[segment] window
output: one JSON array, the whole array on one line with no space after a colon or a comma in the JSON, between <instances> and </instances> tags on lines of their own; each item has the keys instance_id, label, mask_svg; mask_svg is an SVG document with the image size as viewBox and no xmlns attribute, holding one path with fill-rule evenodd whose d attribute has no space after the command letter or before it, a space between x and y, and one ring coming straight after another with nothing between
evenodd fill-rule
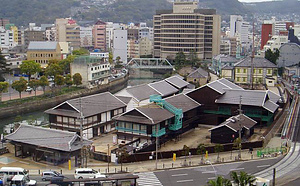
<instances>
[{"instance_id":1,"label":"window","mask_svg":"<svg viewBox=\"0 0 300 186\"><path fill-rule=\"evenodd\" d=\"M69 118L69 123L71 124L75 124L74 121L75 123L75 119L73 118Z\"/></svg>"},{"instance_id":2,"label":"window","mask_svg":"<svg viewBox=\"0 0 300 186\"><path fill-rule=\"evenodd\" d=\"M237 68L237 73L240 73L240 68Z\"/></svg>"},{"instance_id":3,"label":"window","mask_svg":"<svg viewBox=\"0 0 300 186\"><path fill-rule=\"evenodd\" d=\"M123 122L118 122L118 127L123 128L125 128L125 123Z\"/></svg>"},{"instance_id":4,"label":"window","mask_svg":"<svg viewBox=\"0 0 300 186\"><path fill-rule=\"evenodd\" d=\"M243 82L246 82L246 77L243 77Z\"/></svg>"},{"instance_id":5,"label":"window","mask_svg":"<svg viewBox=\"0 0 300 186\"><path fill-rule=\"evenodd\" d=\"M57 116L57 122L62 122L62 117L61 116Z\"/></svg>"},{"instance_id":6,"label":"window","mask_svg":"<svg viewBox=\"0 0 300 186\"><path fill-rule=\"evenodd\" d=\"M132 129L132 123L126 123L126 127L124 128L128 129Z\"/></svg>"},{"instance_id":7,"label":"window","mask_svg":"<svg viewBox=\"0 0 300 186\"><path fill-rule=\"evenodd\" d=\"M139 130L139 124L133 124L133 129L135 130Z\"/></svg>"},{"instance_id":8,"label":"window","mask_svg":"<svg viewBox=\"0 0 300 186\"><path fill-rule=\"evenodd\" d=\"M63 117L63 123L68 123L68 117Z\"/></svg>"},{"instance_id":9,"label":"window","mask_svg":"<svg viewBox=\"0 0 300 186\"><path fill-rule=\"evenodd\" d=\"M272 74L272 69L267 69L267 74Z\"/></svg>"},{"instance_id":10,"label":"window","mask_svg":"<svg viewBox=\"0 0 300 186\"><path fill-rule=\"evenodd\" d=\"M262 69L259 69L259 74L262 74Z\"/></svg>"},{"instance_id":11,"label":"window","mask_svg":"<svg viewBox=\"0 0 300 186\"><path fill-rule=\"evenodd\" d=\"M243 69L243 73L247 73L247 69Z\"/></svg>"},{"instance_id":12,"label":"window","mask_svg":"<svg viewBox=\"0 0 300 186\"><path fill-rule=\"evenodd\" d=\"M92 123L93 122L93 118L92 117L88 117L88 119L87 117L88 123Z\"/></svg>"},{"instance_id":13,"label":"window","mask_svg":"<svg viewBox=\"0 0 300 186\"><path fill-rule=\"evenodd\" d=\"M97 122L98 118L97 120L97 116L93 116L93 122Z\"/></svg>"},{"instance_id":14,"label":"window","mask_svg":"<svg viewBox=\"0 0 300 186\"><path fill-rule=\"evenodd\" d=\"M237 77L237 82L241 81L240 80L240 77Z\"/></svg>"},{"instance_id":15,"label":"window","mask_svg":"<svg viewBox=\"0 0 300 186\"><path fill-rule=\"evenodd\" d=\"M141 125L141 129L140 130L144 132L146 132L147 128L146 125Z\"/></svg>"}]
</instances>

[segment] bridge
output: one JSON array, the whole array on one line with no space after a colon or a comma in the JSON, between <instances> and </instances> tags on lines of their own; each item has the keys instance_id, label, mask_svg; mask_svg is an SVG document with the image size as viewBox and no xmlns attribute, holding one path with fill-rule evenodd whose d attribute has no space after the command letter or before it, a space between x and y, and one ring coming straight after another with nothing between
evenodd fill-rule
<instances>
[{"instance_id":1,"label":"bridge","mask_svg":"<svg viewBox=\"0 0 300 186\"><path fill-rule=\"evenodd\" d=\"M167 59L159 58L133 58L127 63L127 67L130 69L161 69L174 70L173 66L170 63Z\"/></svg>"}]
</instances>

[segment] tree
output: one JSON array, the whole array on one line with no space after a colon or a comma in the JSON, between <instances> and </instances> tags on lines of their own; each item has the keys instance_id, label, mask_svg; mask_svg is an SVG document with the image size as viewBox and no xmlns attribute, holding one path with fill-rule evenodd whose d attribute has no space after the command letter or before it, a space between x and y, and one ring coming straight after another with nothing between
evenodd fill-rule
<instances>
[{"instance_id":1,"label":"tree","mask_svg":"<svg viewBox=\"0 0 300 186\"><path fill-rule=\"evenodd\" d=\"M111 66L113 63L113 54L111 50L109 53L109 56L108 60Z\"/></svg>"},{"instance_id":2,"label":"tree","mask_svg":"<svg viewBox=\"0 0 300 186\"><path fill-rule=\"evenodd\" d=\"M182 151L182 155L184 155L185 156L184 165L185 167L187 165L186 161L186 157L188 154L189 156L189 150L190 150L188 146L186 145L184 145Z\"/></svg>"},{"instance_id":3,"label":"tree","mask_svg":"<svg viewBox=\"0 0 300 186\"><path fill-rule=\"evenodd\" d=\"M203 163L204 155L206 151L205 145L203 144L199 144L197 148L197 154L201 155L201 163Z\"/></svg>"},{"instance_id":4,"label":"tree","mask_svg":"<svg viewBox=\"0 0 300 186\"><path fill-rule=\"evenodd\" d=\"M51 76L55 77L57 75L61 75L63 74L63 70L59 64L59 62L55 60L52 60L52 62L51 60L45 70L46 77L47 76Z\"/></svg>"},{"instance_id":5,"label":"tree","mask_svg":"<svg viewBox=\"0 0 300 186\"><path fill-rule=\"evenodd\" d=\"M75 84L77 86L82 84L82 77L80 73L75 73L73 76L73 84Z\"/></svg>"},{"instance_id":6,"label":"tree","mask_svg":"<svg viewBox=\"0 0 300 186\"><path fill-rule=\"evenodd\" d=\"M174 63L175 63L175 69L178 69L185 65L186 61L186 57L184 53L181 51L180 53L179 51L176 55Z\"/></svg>"},{"instance_id":7,"label":"tree","mask_svg":"<svg viewBox=\"0 0 300 186\"><path fill-rule=\"evenodd\" d=\"M61 75L56 75L54 79L54 83L59 86L61 86L65 84L65 80L63 76Z\"/></svg>"},{"instance_id":8,"label":"tree","mask_svg":"<svg viewBox=\"0 0 300 186\"><path fill-rule=\"evenodd\" d=\"M69 74L67 74L65 78L65 82L68 87L72 85L73 85L72 76Z\"/></svg>"},{"instance_id":9,"label":"tree","mask_svg":"<svg viewBox=\"0 0 300 186\"><path fill-rule=\"evenodd\" d=\"M219 176L215 179L217 180L211 180L208 182L208 186L232 186L232 184L230 180L226 179L221 176Z\"/></svg>"},{"instance_id":10,"label":"tree","mask_svg":"<svg viewBox=\"0 0 300 186\"><path fill-rule=\"evenodd\" d=\"M21 72L26 74L27 76L28 74L28 81L30 81L32 75L36 73L41 72L42 68L41 70L41 65L38 63L32 60L25 60L25 62L24 60L20 66L20 68Z\"/></svg>"},{"instance_id":11,"label":"tree","mask_svg":"<svg viewBox=\"0 0 300 186\"><path fill-rule=\"evenodd\" d=\"M73 63L76 56L74 55L69 55L67 58L62 60L58 62L59 65L63 71L64 74L66 74L70 73L70 64Z\"/></svg>"},{"instance_id":12,"label":"tree","mask_svg":"<svg viewBox=\"0 0 300 186\"><path fill-rule=\"evenodd\" d=\"M11 70L7 67L9 66L6 62L6 60L4 56L2 54L0 50L0 81L5 81L4 77L3 76L4 73L7 73Z\"/></svg>"},{"instance_id":13,"label":"tree","mask_svg":"<svg viewBox=\"0 0 300 186\"><path fill-rule=\"evenodd\" d=\"M189 61L189 62L193 67L196 66L197 66L197 64L199 61L199 59L195 51L196 50L191 50L188 57Z\"/></svg>"},{"instance_id":14,"label":"tree","mask_svg":"<svg viewBox=\"0 0 300 186\"><path fill-rule=\"evenodd\" d=\"M3 92L7 92L9 87L9 83L7 82L0 82L0 94L1 92L0 99L0 103L2 100L2 94Z\"/></svg>"},{"instance_id":15,"label":"tree","mask_svg":"<svg viewBox=\"0 0 300 186\"><path fill-rule=\"evenodd\" d=\"M21 92L25 90L26 90L27 86L27 81L22 77L21 76L20 80L14 81L12 84L12 88L19 92L19 96L21 99Z\"/></svg>"},{"instance_id":16,"label":"tree","mask_svg":"<svg viewBox=\"0 0 300 186\"><path fill-rule=\"evenodd\" d=\"M273 53L271 49L268 49L265 53L265 58L274 64L277 65L277 61L280 55L280 51L277 49L276 48L274 52Z\"/></svg>"},{"instance_id":17,"label":"tree","mask_svg":"<svg viewBox=\"0 0 300 186\"><path fill-rule=\"evenodd\" d=\"M224 146L221 144L216 144L214 148L214 152L217 153L218 153L217 157L217 161L219 161L219 154L221 152L224 150Z\"/></svg>"},{"instance_id":18,"label":"tree","mask_svg":"<svg viewBox=\"0 0 300 186\"><path fill-rule=\"evenodd\" d=\"M40 81L38 80L32 79L34 80L31 80L28 84L35 92L35 97L36 95L36 91L37 89L40 85Z\"/></svg>"},{"instance_id":19,"label":"tree","mask_svg":"<svg viewBox=\"0 0 300 186\"><path fill-rule=\"evenodd\" d=\"M231 172L230 176L234 183L238 186L249 186L247 185L251 186L255 183L256 179L254 176L250 175L243 171L241 171L238 175L238 173L234 171L232 172Z\"/></svg>"},{"instance_id":20,"label":"tree","mask_svg":"<svg viewBox=\"0 0 300 186\"><path fill-rule=\"evenodd\" d=\"M42 76L39 81L39 85L43 88L44 95L45 94L45 90L46 86L49 86L49 82L47 78L45 77L47 76Z\"/></svg>"},{"instance_id":21,"label":"tree","mask_svg":"<svg viewBox=\"0 0 300 186\"><path fill-rule=\"evenodd\" d=\"M124 147L121 148L120 146L117 150L118 161L121 165L121 172L123 171L122 169L122 165L123 163L129 155L127 152L127 149Z\"/></svg>"},{"instance_id":22,"label":"tree","mask_svg":"<svg viewBox=\"0 0 300 186\"><path fill-rule=\"evenodd\" d=\"M242 142L240 138L236 138L233 143L233 147L231 148L238 150L239 150L238 158L241 159L241 156L240 151L242 147L242 143L240 142Z\"/></svg>"},{"instance_id":23,"label":"tree","mask_svg":"<svg viewBox=\"0 0 300 186\"><path fill-rule=\"evenodd\" d=\"M74 55L80 56L83 55L89 55L89 51L87 49L81 48L77 50L75 50L71 53Z\"/></svg>"}]
</instances>

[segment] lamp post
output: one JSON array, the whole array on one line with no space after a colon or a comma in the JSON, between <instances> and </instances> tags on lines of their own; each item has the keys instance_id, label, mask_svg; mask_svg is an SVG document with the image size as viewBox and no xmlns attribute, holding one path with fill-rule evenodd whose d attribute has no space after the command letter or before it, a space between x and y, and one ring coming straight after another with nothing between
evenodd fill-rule
<instances>
[{"instance_id":1,"label":"lamp post","mask_svg":"<svg viewBox=\"0 0 300 186\"><path fill-rule=\"evenodd\" d=\"M216 178L217 176L217 174L215 169L210 160L207 160L206 163L209 163L213 169L215 176Z\"/></svg>"}]
</instances>

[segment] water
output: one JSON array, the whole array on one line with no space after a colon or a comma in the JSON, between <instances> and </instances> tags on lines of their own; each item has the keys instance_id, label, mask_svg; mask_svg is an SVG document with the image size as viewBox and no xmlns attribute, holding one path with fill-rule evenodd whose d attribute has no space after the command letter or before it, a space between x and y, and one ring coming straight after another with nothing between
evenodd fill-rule
<instances>
[{"instance_id":1,"label":"water","mask_svg":"<svg viewBox=\"0 0 300 186\"><path fill-rule=\"evenodd\" d=\"M3 133L4 126L14 123L16 120L16 118L21 118L21 122L19 123L33 123L31 124L39 123L37 124L44 123L49 123L48 119L49 119L48 115L43 112L45 111L37 111L35 112L29 113L13 117L5 118L0 120L0 133ZM128 86L135 86L140 84L151 83L155 81L159 81L161 79L157 79L153 78L154 79L129 79L128 82Z\"/></svg>"}]
</instances>

